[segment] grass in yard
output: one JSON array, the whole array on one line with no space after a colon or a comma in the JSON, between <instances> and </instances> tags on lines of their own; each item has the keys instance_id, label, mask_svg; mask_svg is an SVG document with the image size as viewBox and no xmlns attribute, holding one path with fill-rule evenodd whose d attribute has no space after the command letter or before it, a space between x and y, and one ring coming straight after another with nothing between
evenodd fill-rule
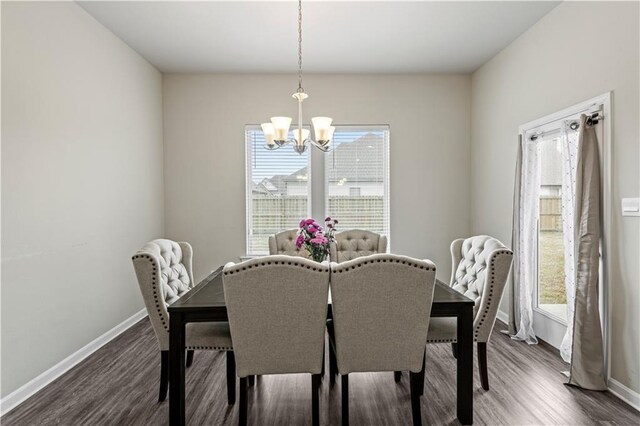
<instances>
[{"instance_id":1,"label":"grass in yard","mask_svg":"<svg viewBox=\"0 0 640 426\"><path fill-rule=\"evenodd\" d=\"M565 287L563 233L559 231L541 231L539 238L539 278L540 282L539 293L539 304L566 304L566 296Z\"/></svg>"}]
</instances>

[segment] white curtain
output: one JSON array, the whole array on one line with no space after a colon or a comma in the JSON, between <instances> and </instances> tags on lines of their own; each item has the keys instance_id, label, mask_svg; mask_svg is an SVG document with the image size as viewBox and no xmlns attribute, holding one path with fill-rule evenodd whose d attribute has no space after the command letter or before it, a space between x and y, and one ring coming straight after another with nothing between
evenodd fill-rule
<instances>
[{"instance_id":1,"label":"white curtain","mask_svg":"<svg viewBox=\"0 0 640 426\"><path fill-rule=\"evenodd\" d=\"M514 301L518 303L518 318L515 318L516 333L512 335L513 339L527 342L529 344L537 344L537 339L533 330L533 299L536 282L537 270L537 238L539 207L540 173L540 158L538 144L530 139L530 135L525 134L521 141L521 149L520 188L515 188L520 194L518 205L514 205L515 225L518 229L516 234L518 239L517 243L519 250L514 255L514 263L517 263L514 276L514 288L519 289Z\"/></svg>"},{"instance_id":2,"label":"white curtain","mask_svg":"<svg viewBox=\"0 0 640 426\"><path fill-rule=\"evenodd\" d=\"M567 329L560 347L561 356L565 362L570 362L572 345L575 298L575 261L574 228L575 197L578 138L578 132L569 128L569 122L564 122L562 130L562 221L564 240L564 265L567 308Z\"/></svg>"}]
</instances>

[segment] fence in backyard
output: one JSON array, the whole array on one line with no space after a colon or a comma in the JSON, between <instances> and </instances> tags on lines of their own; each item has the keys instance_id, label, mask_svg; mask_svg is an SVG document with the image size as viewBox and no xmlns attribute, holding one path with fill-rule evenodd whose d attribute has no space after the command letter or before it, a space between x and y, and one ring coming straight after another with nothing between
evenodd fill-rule
<instances>
[{"instance_id":1,"label":"fence in backyard","mask_svg":"<svg viewBox=\"0 0 640 426\"><path fill-rule=\"evenodd\" d=\"M253 213L252 233L250 243L253 253L263 253L268 252L268 237L283 230L297 228L300 220L308 216L307 203L307 197L303 196L259 194L254 193L252 201ZM339 220L338 230L357 228L370 230L376 232L383 232L383 196L330 196L328 202L329 212ZM322 221L324 217L320 218L316 220Z\"/></svg>"},{"instance_id":2,"label":"fence in backyard","mask_svg":"<svg viewBox=\"0 0 640 426\"><path fill-rule=\"evenodd\" d=\"M539 212L540 219L540 231L562 231L562 201L560 197L540 197L540 214Z\"/></svg>"}]
</instances>

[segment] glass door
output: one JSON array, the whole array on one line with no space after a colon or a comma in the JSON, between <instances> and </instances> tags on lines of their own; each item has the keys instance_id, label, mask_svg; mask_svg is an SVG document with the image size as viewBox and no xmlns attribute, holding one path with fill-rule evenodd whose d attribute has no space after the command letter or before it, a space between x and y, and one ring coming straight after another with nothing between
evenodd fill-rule
<instances>
[{"instance_id":1,"label":"glass door","mask_svg":"<svg viewBox=\"0 0 640 426\"><path fill-rule=\"evenodd\" d=\"M562 212L562 176L563 170L562 143L560 135L539 141L540 167L540 176L538 234L538 272L537 295L535 305L539 311L566 325L567 320L565 278L565 258Z\"/></svg>"},{"instance_id":2,"label":"glass door","mask_svg":"<svg viewBox=\"0 0 640 426\"><path fill-rule=\"evenodd\" d=\"M540 181L538 205L539 209L538 217L537 244L538 249L537 262L537 281L534 294L533 309L533 326L535 335L558 349L567 330L567 305L565 283L565 259L563 223L562 217L563 187L563 149L562 136L559 131L552 131L537 141L539 159Z\"/></svg>"}]
</instances>

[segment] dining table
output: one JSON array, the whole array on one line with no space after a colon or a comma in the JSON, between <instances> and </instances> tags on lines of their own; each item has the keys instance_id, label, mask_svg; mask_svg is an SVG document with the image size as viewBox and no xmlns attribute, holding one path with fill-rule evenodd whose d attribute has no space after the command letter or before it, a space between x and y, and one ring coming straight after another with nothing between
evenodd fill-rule
<instances>
[{"instance_id":1,"label":"dining table","mask_svg":"<svg viewBox=\"0 0 640 426\"><path fill-rule=\"evenodd\" d=\"M169 381L169 405L170 425L175 426L185 425L185 354L186 324L194 322L227 322L228 318L224 295L222 266L212 272L200 282L168 307L170 322ZM461 294L439 280L436 280L430 317L457 317L457 407L456 412L460 424L469 425L473 423L473 313L474 301ZM329 296L328 303L328 312L331 312L331 301Z\"/></svg>"}]
</instances>

